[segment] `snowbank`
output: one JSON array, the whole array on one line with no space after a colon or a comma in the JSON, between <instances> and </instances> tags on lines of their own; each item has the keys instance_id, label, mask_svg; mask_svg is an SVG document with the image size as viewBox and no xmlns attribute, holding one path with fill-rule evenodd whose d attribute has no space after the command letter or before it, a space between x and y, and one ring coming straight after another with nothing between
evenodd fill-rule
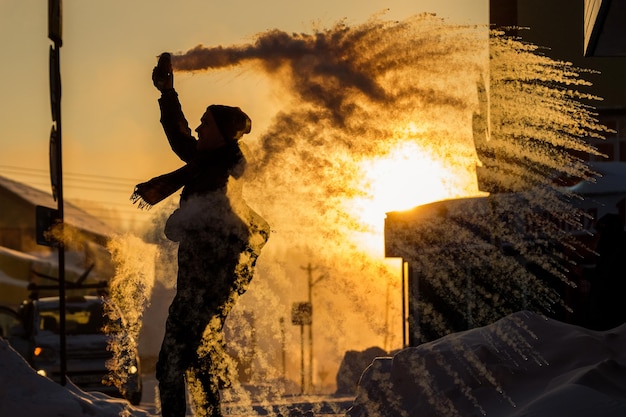
<instances>
[{"instance_id":1,"label":"snowbank","mask_svg":"<svg viewBox=\"0 0 626 417\"><path fill-rule=\"evenodd\" d=\"M579 417L626 417L626 325L604 332L593 331L555 321L529 312L519 312L488 326L450 335L415 348L404 349L391 358L377 358L362 375L356 397L347 417L426 416L552 417L556 416ZM5 340L0 338L0 417L27 416L50 417L56 416L91 417L152 417L147 412L130 406L127 402L102 395L85 393L70 384L66 388L36 374Z\"/></svg>"},{"instance_id":2,"label":"snowbank","mask_svg":"<svg viewBox=\"0 0 626 417\"><path fill-rule=\"evenodd\" d=\"M348 412L349 417L414 416L427 416L552 417L557 416L580 417L626 417L626 324L610 331L598 332L563 323L529 312L521 312L506 317L489 326L450 335L436 341L413 348L404 349L392 358L378 358L362 375L354 405Z\"/></svg>"},{"instance_id":3,"label":"snowbank","mask_svg":"<svg viewBox=\"0 0 626 417\"><path fill-rule=\"evenodd\" d=\"M0 416L4 417L25 416L50 417L64 416L83 417L118 417L123 416L150 417L147 413L131 406L125 400L112 398L100 393L85 393L69 382L66 388L47 378L38 375L18 353L12 349L5 339L0 338Z\"/></svg>"}]
</instances>

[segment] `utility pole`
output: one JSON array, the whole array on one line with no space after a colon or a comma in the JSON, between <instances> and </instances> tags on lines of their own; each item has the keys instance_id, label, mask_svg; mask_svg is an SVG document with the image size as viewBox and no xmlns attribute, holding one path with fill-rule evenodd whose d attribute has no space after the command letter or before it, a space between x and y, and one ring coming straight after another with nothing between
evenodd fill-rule
<instances>
[{"instance_id":1,"label":"utility pole","mask_svg":"<svg viewBox=\"0 0 626 417\"><path fill-rule=\"evenodd\" d=\"M309 390L313 390L313 338L312 319L308 329L309 337L309 357L308 366L309 370L308 377L308 384ZM310 263L305 267L300 267L307 272L308 286L308 301L312 308L312 292L313 286L326 277L326 275L322 275L318 277L314 282L313 279L313 271L318 268L312 267Z\"/></svg>"},{"instance_id":2,"label":"utility pole","mask_svg":"<svg viewBox=\"0 0 626 417\"><path fill-rule=\"evenodd\" d=\"M50 171L53 197L57 200L58 206L55 221L59 238L56 242L58 249L59 309L60 357L60 369L61 385L65 386L67 382L66 377L67 366L66 355L66 307L65 300L66 296L65 285L65 252L63 239L64 215L62 160L61 98L60 63L60 49L62 45L62 0L48 0L48 35L55 45L50 47L50 92L52 119L53 123L50 136Z\"/></svg>"},{"instance_id":3,"label":"utility pole","mask_svg":"<svg viewBox=\"0 0 626 417\"><path fill-rule=\"evenodd\" d=\"M292 305L292 324L300 326L301 344L301 394L305 394L305 377L304 354L304 325L312 325L312 307L310 302L297 302Z\"/></svg>"},{"instance_id":4,"label":"utility pole","mask_svg":"<svg viewBox=\"0 0 626 417\"><path fill-rule=\"evenodd\" d=\"M286 381L286 338L285 325L285 321L284 317L280 317L279 320L281 336L281 348L282 370L282 375L283 381Z\"/></svg>"}]
</instances>

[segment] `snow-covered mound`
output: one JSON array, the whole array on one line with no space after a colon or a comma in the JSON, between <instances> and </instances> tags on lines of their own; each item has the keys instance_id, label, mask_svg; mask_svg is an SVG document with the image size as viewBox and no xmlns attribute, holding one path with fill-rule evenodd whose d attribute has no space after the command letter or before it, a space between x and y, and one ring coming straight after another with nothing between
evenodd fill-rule
<instances>
[{"instance_id":1,"label":"snow-covered mound","mask_svg":"<svg viewBox=\"0 0 626 417\"><path fill-rule=\"evenodd\" d=\"M626 417L626 325L604 332L592 331L559 322L528 312L521 312L506 317L489 326L447 336L436 341L400 351L392 358L376 359L363 374L353 406L347 413L349 417L419 416L438 417L458 416L519 417ZM133 407L123 400L83 392L71 384L65 388L38 374L0 337L0 417L30 416L45 417L69 416L78 417L151 417L147 412Z\"/></svg>"},{"instance_id":2,"label":"snow-covered mound","mask_svg":"<svg viewBox=\"0 0 626 417\"><path fill-rule=\"evenodd\" d=\"M11 348L7 341L0 337L0 416L5 417L33 416L44 417L70 416L77 417L117 417L124 416L149 417L146 412L133 407L125 400L112 398L100 393L85 393L68 381L66 388L45 377L39 376L17 352Z\"/></svg>"},{"instance_id":3,"label":"snow-covered mound","mask_svg":"<svg viewBox=\"0 0 626 417\"><path fill-rule=\"evenodd\" d=\"M520 312L504 318L489 326L449 335L441 339L412 348L403 349L392 358L377 358L362 375L356 399L348 413L348 417L427 416L549 417L561 416L574 417L626 417L626 324L606 332L593 331L560 322L529 312Z\"/></svg>"}]
</instances>

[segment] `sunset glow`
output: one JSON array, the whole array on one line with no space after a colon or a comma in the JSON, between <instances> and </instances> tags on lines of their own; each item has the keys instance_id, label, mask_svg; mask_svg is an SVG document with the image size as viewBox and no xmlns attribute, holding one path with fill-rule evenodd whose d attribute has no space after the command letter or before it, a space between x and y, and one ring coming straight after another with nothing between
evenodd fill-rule
<instances>
[{"instance_id":1,"label":"sunset glow","mask_svg":"<svg viewBox=\"0 0 626 417\"><path fill-rule=\"evenodd\" d=\"M375 159L362 162L360 168L363 174L360 188L366 191L366 195L350 201L348 210L372 233L382 238L383 223L386 212L407 210L416 206L444 199L471 194L475 178L470 177L467 171L462 171L446 165L445 161L431 154L414 142L408 142L399 145L386 155Z\"/></svg>"}]
</instances>

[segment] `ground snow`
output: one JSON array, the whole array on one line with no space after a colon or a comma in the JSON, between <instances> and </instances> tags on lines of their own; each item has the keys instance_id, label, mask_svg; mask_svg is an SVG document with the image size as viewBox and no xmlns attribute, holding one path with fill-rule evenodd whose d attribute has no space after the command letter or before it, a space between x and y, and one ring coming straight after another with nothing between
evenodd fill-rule
<instances>
[{"instance_id":1,"label":"ground snow","mask_svg":"<svg viewBox=\"0 0 626 417\"><path fill-rule=\"evenodd\" d=\"M85 393L69 382L66 387L60 385L47 378L38 375L18 353L10 347L5 339L0 338L0 416L5 417L54 417L64 416L81 417L150 417L147 413L131 406L125 400L112 398L100 393Z\"/></svg>"},{"instance_id":2,"label":"ground snow","mask_svg":"<svg viewBox=\"0 0 626 417\"><path fill-rule=\"evenodd\" d=\"M348 413L350 417L379 417L387 415L431 416L548 417L562 416L573 417L626 417L626 325L604 332L593 331L559 322L530 312L520 312L504 318L489 326L453 334L418 347L404 349L393 357L377 359L363 374L354 405Z\"/></svg>"},{"instance_id":3,"label":"ground snow","mask_svg":"<svg viewBox=\"0 0 626 417\"><path fill-rule=\"evenodd\" d=\"M450 335L433 342L402 350L392 358L376 359L363 374L353 407L347 413L351 417L416 416L443 416L536 417L624 417L626 413L626 324L610 331L597 332L566 324L529 312L521 312L506 317L492 325ZM0 337L0 417L28 416L47 417L67 416L78 417L152 417L147 412L131 406L126 401L99 394L84 393L70 383L65 388L38 374Z\"/></svg>"}]
</instances>

